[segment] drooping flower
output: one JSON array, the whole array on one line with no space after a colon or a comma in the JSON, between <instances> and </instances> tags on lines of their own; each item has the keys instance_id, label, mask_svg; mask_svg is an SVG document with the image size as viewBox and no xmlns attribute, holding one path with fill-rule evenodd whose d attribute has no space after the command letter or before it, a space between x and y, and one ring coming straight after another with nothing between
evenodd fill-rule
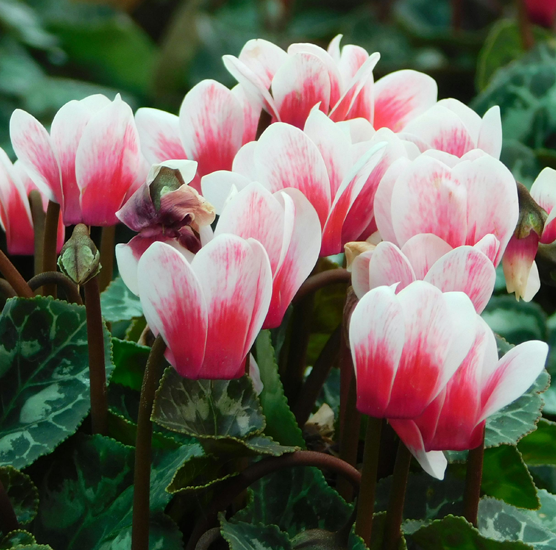
<instances>
[{"instance_id":1,"label":"drooping flower","mask_svg":"<svg viewBox=\"0 0 556 550\"><path fill-rule=\"evenodd\" d=\"M370 416L386 418L414 418L420 415L442 390L459 367L471 348L476 335L476 323L477 315L470 299L461 292L443 292L426 281L414 281L397 294L393 287L383 286L373 289L364 295L353 311L349 327L349 340L357 379L357 407L359 411Z\"/></svg>"},{"instance_id":2,"label":"drooping flower","mask_svg":"<svg viewBox=\"0 0 556 550\"><path fill-rule=\"evenodd\" d=\"M230 55L223 56L225 67L245 89L246 93L256 101L260 102L272 117L273 122L281 121L302 128L311 111L316 105L334 121L342 121L361 117L371 122L376 129L385 127L397 132L402 130L407 123L436 102L437 88L435 81L425 74L410 70L396 71L374 83L373 70L380 57L378 53L370 55L361 47L348 45L340 49L341 34L331 41L327 51L314 44L300 43L290 45L287 52L270 42L260 39L248 41L237 58Z\"/></svg>"},{"instance_id":3,"label":"drooping flower","mask_svg":"<svg viewBox=\"0 0 556 550\"><path fill-rule=\"evenodd\" d=\"M200 192L200 177L218 170L230 170L235 155L242 145L255 139L262 104L247 98L241 87L237 86L231 90L213 80L204 80L192 88L183 100L178 116L154 108L140 108L136 114L136 122L144 155L151 164L157 164L163 161L175 159L189 159L198 162L198 171L190 185Z\"/></svg>"},{"instance_id":4,"label":"drooping flower","mask_svg":"<svg viewBox=\"0 0 556 550\"><path fill-rule=\"evenodd\" d=\"M230 199L221 213L215 232L215 237L224 234L234 234L244 238L254 238L263 245L269 257L273 276L273 287L272 298L269 309L263 328L273 328L279 326L286 310L298 289L311 272L318 258L321 244L321 228L317 213L311 204L300 191L291 188L272 193L260 184L251 183Z\"/></svg>"},{"instance_id":5,"label":"drooping flower","mask_svg":"<svg viewBox=\"0 0 556 550\"><path fill-rule=\"evenodd\" d=\"M141 257L138 267L138 283L141 302L148 325L155 334L161 334L167 345L166 357L180 375L192 379L231 379L241 377L245 372L246 358L267 314L272 294L272 273L268 257L262 245L254 239L243 239L234 235L220 235L202 248L189 263L182 254L166 243L156 242Z\"/></svg>"},{"instance_id":6,"label":"drooping flower","mask_svg":"<svg viewBox=\"0 0 556 550\"><path fill-rule=\"evenodd\" d=\"M472 347L459 368L433 402L417 418L405 420L395 419L389 421L405 444L427 472L435 477L443 478L446 461L441 451L473 449L481 445L486 419L521 396L533 383L544 367L548 351L548 345L540 341L529 341L514 347L499 360L494 333L481 318L477 316L477 333Z\"/></svg>"},{"instance_id":7,"label":"drooping flower","mask_svg":"<svg viewBox=\"0 0 556 550\"><path fill-rule=\"evenodd\" d=\"M214 208L188 184L195 176L197 165L195 161L181 160L173 160L152 166L146 181L130 198L117 214L118 219L138 234L126 244L117 244L116 255L121 276L127 286L133 293L138 294L137 275L137 265L141 256L151 244L158 241L165 242L178 250L190 259L212 235L210 225L215 219Z\"/></svg>"},{"instance_id":8,"label":"drooping flower","mask_svg":"<svg viewBox=\"0 0 556 550\"><path fill-rule=\"evenodd\" d=\"M84 223L88 225L107 226L117 224L116 212L144 179L146 174L144 161L139 148L139 138L130 107L117 95L113 102L102 95L92 95L80 101L70 101L61 108L53 119L50 135L42 125L31 114L18 109L14 111L10 123L10 133L13 147L19 159L37 186L51 200L60 204L65 225Z\"/></svg>"}]
</instances>

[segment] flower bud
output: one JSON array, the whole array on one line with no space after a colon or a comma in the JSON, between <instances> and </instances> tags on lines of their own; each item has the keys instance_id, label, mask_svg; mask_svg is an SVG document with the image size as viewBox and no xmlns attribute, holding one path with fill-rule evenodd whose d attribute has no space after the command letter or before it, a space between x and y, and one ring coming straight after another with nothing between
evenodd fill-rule
<instances>
[{"instance_id":1,"label":"flower bud","mask_svg":"<svg viewBox=\"0 0 556 550\"><path fill-rule=\"evenodd\" d=\"M346 265L346 269L350 272L353 263L356 258L363 253L376 248L376 245L370 243L366 241L356 241L352 242L349 242L344 245L345 251Z\"/></svg>"},{"instance_id":2,"label":"flower bud","mask_svg":"<svg viewBox=\"0 0 556 550\"><path fill-rule=\"evenodd\" d=\"M100 261L100 255L93 241L91 240L87 226L83 224L77 224L70 239L66 242L61 251L58 260L58 265L63 273L69 277L72 281L78 285L84 285L98 274L101 268Z\"/></svg>"}]
</instances>

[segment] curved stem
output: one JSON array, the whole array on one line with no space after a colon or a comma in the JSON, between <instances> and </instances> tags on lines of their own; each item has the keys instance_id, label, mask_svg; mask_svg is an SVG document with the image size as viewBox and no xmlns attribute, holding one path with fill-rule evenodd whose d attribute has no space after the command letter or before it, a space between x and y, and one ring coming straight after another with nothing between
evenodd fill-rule
<instances>
[{"instance_id":1,"label":"curved stem","mask_svg":"<svg viewBox=\"0 0 556 550\"><path fill-rule=\"evenodd\" d=\"M84 304L82 300L76 285L67 276L60 272L46 272L36 275L31 279L28 282L29 287L34 291L44 285L51 284L55 284L63 288L69 301L80 305Z\"/></svg>"},{"instance_id":2,"label":"curved stem","mask_svg":"<svg viewBox=\"0 0 556 550\"><path fill-rule=\"evenodd\" d=\"M60 209L60 205L50 200L47 209L44 230L43 260L42 269L43 272L57 271L57 237ZM44 287L44 295L56 297L56 284L49 284Z\"/></svg>"},{"instance_id":3,"label":"curved stem","mask_svg":"<svg viewBox=\"0 0 556 550\"><path fill-rule=\"evenodd\" d=\"M103 322L100 303L100 295L98 281L98 277L94 277L84 285L87 326L90 384L91 413L92 433L106 435L107 431L107 401L104 345Z\"/></svg>"},{"instance_id":4,"label":"curved stem","mask_svg":"<svg viewBox=\"0 0 556 550\"><path fill-rule=\"evenodd\" d=\"M35 295L28 284L3 251L0 250L0 272L6 279L18 296L23 297L31 298Z\"/></svg>"},{"instance_id":5,"label":"curved stem","mask_svg":"<svg viewBox=\"0 0 556 550\"><path fill-rule=\"evenodd\" d=\"M407 483L412 455L401 440L399 443L394 470L393 481L387 512L385 529L384 534L384 550L397 550L402 535L401 528Z\"/></svg>"},{"instance_id":6,"label":"curved stem","mask_svg":"<svg viewBox=\"0 0 556 550\"><path fill-rule=\"evenodd\" d=\"M342 331L342 325L339 325L331 335L322 350L301 390L293 411L299 425L302 426L306 423L312 411L319 394L334 364L338 357Z\"/></svg>"},{"instance_id":7,"label":"curved stem","mask_svg":"<svg viewBox=\"0 0 556 550\"><path fill-rule=\"evenodd\" d=\"M361 487L358 498L357 505L356 533L362 538L367 546L370 546L373 521L377 477L381 436L383 420L379 418L368 417L368 421L366 433L363 463Z\"/></svg>"},{"instance_id":8,"label":"curved stem","mask_svg":"<svg viewBox=\"0 0 556 550\"><path fill-rule=\"evenodd\" d=\"M17 296L17 294L13 288L10 284L6 279L0 279L0 293L5 297L3 298L8 299Z\"/></svg>"},{"instance_id":9,"label":"curved stem","mask_svg":"<svg viewBox=\"0 0 556 550\"><path fill-rule=\"evenodd\" d=\"M112 279L114 267L115 239L115 233L116 227L114 224L113 226L102 227L100 250L100 261L102 268L99 274L99 284L101 293L109 285Z\"/></svg>"},{"instance_id":10,"label":"curved stem","mask_svg":"<svg viewBox=\"0 0 556 550\"><path fill-rule=\"evenodd\" d=\"M34 237L34 271L35 275L41 273L43 266L43 251L44 241L45 219L45 214L43 207L42 196L38 190L34 189L29 193L29 200L33 223Z\"/></svg>"},{"instance_id":11,"label":"curved stem","mask_svg":"<svg viewBox=\"0 0 556 550\"><path fill-rule=\"evenodd\" d=\"M137 427L135 454L134 489L132 532L132 550L149 550L150 490L151 457L152 443L152 429L151 416L156 390L163 372L165 363L164 356L166 345L160 335L155 341L151 350L144 373L140 399Z\"/></svg>"},{"instance_id":12,"label":"curved stem","mask_svg":"<svg viewBox=\"0 0 556 550\"><path fill-rule=\"evenodd\" d=\"M484 426L481 445L476 448L469 451L467 466L466 478L464 494L464 517L477 528L478 518L478 511L481 489L482 474L483 468L484 446Z\"/></svg>"},{"instance_id":13,"label":"curved stem","mask_svg":"<svg viewBox=\"0 0 556 550\"><path fill-rule=\"evenodd\" d=\"M197 542L201 535L210 528L219 512L225 510L233 501L236 496L262 477L286 468L306 466L312 466L331 471L345 477L354 487L358 488L361 482L361 475L358 470L340 459L327 454L311 451L296 451L296 452L278 457L269 457L251 465L235 477L223 482L221 491L213 501L204 519L198 522L191 536L187 546L187 550L194 550Z\"/></svg>"},{"instance_id":14,"label":"curved stem","mask_svg":"<svg viewBox=\"0 0 556 550\"><path fill-rule=\"evenodd\" d=\"M9 497L1 481L0 482L0 530L5 535L12 531L18 530L20 527L16 515Z\"/></svg>"},{"instance_id":15,"label":"curved stem","mask_svg":"<svg viewBox=\"0 0 556 550\"><path fill-rule=\"evenodd\" d=\"M318 290L327 286L339 283L349 283L351 280L351 273L343 268L337 268L323 271L309 277L301 286L293 299L292 303L296 304L308 295L314 293Z\"/></svg>"},{"instance_id":16,"label":"curved stem","mask_svg":"<svg viewBox=\"0 0 556 550\"><path fill-rule=\"evenodd\" d=\"M519 27L523 49L527 51L531 50L535 44L535 39L533 34L531 22L528 15L525 0L516 0L517 4L518 20Z\"/></svg>"},{"instance_id":17,"label":"curved stem","mask_svg":"<svg viewBox=\"0 0 556 550\"><path fill-rule=\"evenodd\" d=\"M212 544L221 538L220 527L214 527L205 532L199 539L195 547L195 550L208 550Z\"/></svg>"}]
</instances>

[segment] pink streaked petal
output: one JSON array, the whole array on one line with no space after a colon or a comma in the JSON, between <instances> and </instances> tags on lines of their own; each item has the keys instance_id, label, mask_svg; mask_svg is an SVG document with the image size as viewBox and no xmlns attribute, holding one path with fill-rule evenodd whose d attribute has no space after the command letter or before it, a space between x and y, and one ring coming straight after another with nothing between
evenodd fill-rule
<instances>
[{"instance_id":1,"label":"pink streaked petal","mask_svg":"<svg viewBox=\"0 0 556 550\"><path fill-rule=\"evenodd\" d=\"M288 55L294 55L299 53L303 53L315 55L325 66L330 80L330 87L329 104L333 105L340 99L341 93L341 77L337 65L328 52L315 44L307 43L296 43L290 45L288 49Z\"/></svg>"},{"instance_id":2,"label":"pink streaked petal","mask_svg":"<svg viewBox=\"0 0 556 550\"><path fill-rule=\"evenodd\" d=\"M373 124L376 129L386 127L395 132L403 131L408 123L437 102L437 86L435 80L426 74L411 70L401 70L391 73L375 82L374 93L374 120Z\"/></svg>"},{"instance_id":3,"label":"pink streaked petal","mask_svg":"<svg viewBox=\"0 0 556 550\"><path fill-rule=\"evenodd\" d=\"M168 347L167 357L180 375L193 379L201 378L207 340L208 310L198 278L188 261L177 251L167 244L158 242L151 245L142 256L138 266L138 287L145 317L149 326L161 334ZM210 341L208 345L215 345Z\"/></svg>"},{"instance_id":4,"label":"pink streaked petal","mask_svg":"<svg viewBox=\"0 0 556 550\"><path fill-rule=\"evenodd\" d=\"M413 134L428 144L431 148L446 152L456 156L460 157L469 151L475 148L475 142L469 132L463 121L451 110L440 105L436 105L409 123L404 129L404 133Z\"/></svg>"},{"instance_id":5,"label":"pink streaked petal","mask_svg":"<svg viewBox=\"0 0 556 550\"><path fill-rule=\"evenodd\" d=\"M498 159L500 157L502 146L502 126L499 106L492 106L485 114L482 120L481 126L477 143L477 148Z\"/></svg>"},{"instance_id":6,"label":"pink streaked petal","mask_svg":"<svg viewBox=\"0 0 556 550\"><path fill-rule=\"evenodd\" d=\"M89 225L106 226L116 224L118 220L115 214L122 204L130 187L136 182L138 167L141 166L142 156L140 150L139 138L130 107L118 95L114 101L93 115L83 132L76 154L76 171L77 183L81 191L82 222Z\"/></svg>"},{"instance_id":7,"label":"pink streaked petal","mask_svg":"<svg viewBox=\"0 0 556 550\"><path fill-rule=\"evenodd\" d=\"M241 147L235 157L232 166L232 171L242 175L251 181L257 180L257 173L254 158L256 149L258 145L258 142L249 142Z\"/></svg>"},{"instance_id":8,"label":"pink streaked petal","mask_svg":"<svg viewBox=\"0 0 556 550\"><path fill-rule=\"evenodd\" d=\"M272 92L277 109L280 114L280 120L293 125L302 129L313 107L318 104L323 112L327 113L330 105L331 86L326 66L316 55L305 53L298 53L289 56L288 60L278 70L272 82Z\"/></svg>"},{"instance_id":9,"label":"pink streaked petal","mask_svg":"<svg viewBox=\"0 0 556 550\"><path fill-rule=\"evenodd\" d=\"M533 199L550 215L556 205L556 170L546 167L540 173L535 180L531 188L530 193Z\"/></svg>"},{"instance_id":10,"label":"pink streaked petal","mask_svg":"<svg viewBox=\"0 0 556 550\"><path fill-rule=\"evenodd\" d=\"M63 198L61 183L61 175L58 162L49 134L38 120L28 113L17 108L13 113L10 120L10 135L13 148L17 156L39 189L52 201L62 204Z\"/></svg>"},{"instance_id":11,"label":"pink streaked petal","mask_svg":"<svg viewBox=\"0 0 556 550\"><path fill-rule=\"evenodd\" d=\"M439 101L437 105L447 108L458 116L467 129L472 141L477 144L480 132L481 131L482 121L481 117L472 109L457 99L452 98L448 98Z\"/></svg>"},{"instance_id":12,"label":"pink streaked petal","mask_svg":"<svg viewBox=\"0 0 556 550\"><path fill-rule=\"evenodd\" d=\"M290 187L298 189L305 195L315 208L323 226L327 218L331 202L330 191L330 183L325 163L315 143L305 134L300 130L290 125L282 123L274 123L261 135L254 152L254 164L257 176L255 180L265 185L273 192Z\"/></svg>"},{"instance_id":13,"label":"pink streaked petal","mask_svg":"<svg viewBox=\"0 0 556 550\"><path fill-rule=\"evenodd\" d=\"M251 98L247 94L241 84L238 84L231 90L241 106L243 113L243 132L242 143L244 144L253 141L256 137L257 130L259 121L263 107L263 102L259 99L256 100Z\"/></svg>"},{"instance_id":14,"label":"pink streaked petal","mask_svg":"<svg viewBox=\"0 0 556 550\"><path fill-rule=\"evenodd\" d=\"M419 234L412 237L404 244L401 250L409 261L415 273L416 279L423 280L433 264L443 256L453 250L451 246L439 237L431 233L427 234Z\"/></svg>"},{"instance_id":15,"label":"pink streaked petal","mask_svg":"<svg viewBox=\"0 0 556 550\"><path fill-rule=\"evenodd\" d=\"M463 182L467 190L467 236L465 244L473 245L486 235L493 234L500 242L500 249L495 264L499 264L503 252L516 227L519 214L519 209L516 184L513 174L499 161L487 154L475 160L462 162L453 169L453 174ZM492 197L496 197L496 201L492 202Z\"/></svg>"},{"instance_id":16,"label":"pink streaked petal","mask_svg":"<svg viewBox=\"0 0 556 550\"><path fill-rule=\"evenodd\" d=\"M384 417L389 405L390 395L404 344L405 332L403 310L392 288L388 287L379 287L365 294L354 309L349 326L349 339L357 380L357 407L360 412L377 417Z\"/></svg>"},{"instance_id":17,"label":"pink streaked petal","mask_svg":"<svg viewBox=\"0 0 556 550\"><path fill-rule=\"evenodd\" d=\"M426 452L421 434L417 425L413 420L401 420L389 419L389 423L409 450L414 457L419 463L425 472L435 478L440 480L444 479L445 472L447 465L447 460L443 452L439 451L432 451Z\"/></svg>"},{"instance_id":18,"label":"pink streaked petal","mask_svg":"<svg viewBox=\"0 0 556 550\"><path fill-rule=\"evenodd\" d=\"M434 149L429 149L421 153L428 157L434 158L444 163L448 167L452 168L456 165L461 162L461 158L446 152Z\"/></svg>"},{"instance_id":19,"label":"pink streaked petal","mask_svg":"<svg viewBox=\"0 0 556 550\"><path fill-rule=\"evenodd\" d=\"M360 69L365 63L368 60L369 56L368 52L362 47L354 45L347 45L342 48L340 59L338 63L338 68L341 75L344 86L347 86L352 80Z\"/></svg>"},{"instance_id":20,"label":"pink streaked petal","mask_svg":"<svg viewBox=\"0 0 556 550\"><path fill-rule=\"evenodd\" d=\"M467 231L467 192L461 180L443 163L427 156L420 156L399 176L393 190L391 203L392 221L398 243L402 245L413 236L422 233L434 233L453 247L465 244ZM379 220L377 219L378 229L383 233Z\"/></svg>"},{"instance_id":21,"label":"pink streaked petal","mask_svg":"<svg viewBox=\"0 0 556 550\"><path fill-rule=\"evenodd\" d=\"M479 241L474 245L474 248L480 251L488 257L494 265L500 249L500 242L495 236L491 234L487 234Z\"/></svg>"},{"instance_id":22,"label":"pink streaked petal","mask_svg":"<svg viewBox=\"0 0 556 550\"><path fill-rule=\"evenodd\" d=\"M200 178L209 173L219 170L230 170L235 155L242 145L244 125L243 108L232 92L220 83L212 80L204 80L195 86L186 96L181 104L179 119L181 140L187 157L198 162L198 173Z\"/></svg>"},{"instance_id":23,"label":"pink streaked petal","mask_svg":"<svg viewBox=\"0 0 556 550\"><path fill-rule=\"evenodd\" d=\"M510 239L503 256L503 269L508 293L514 292L518 300L525 295L528 284L529 277L535 258L538 248L539 239L537 234L532 231L529 235L523 239L519 239L514 236Z\"/></svg>"},{"instance_id":24,"label":"pink streaked petal","mask_svg":"<svg viewBox=\"0 0 556 550\"><path fill-rule=\"evenodd\" d=\"M383 285L390 286L396 284L396 292L400 291L415 280L415 274L408 260L403 254L398 247L389 242L381 242L376 246L369 263L369 286L371 289Z\"/></svg>"},{"instance_id":25,"label":"pink streaked petal","mask_svg":"<svg viewBox=\"0 0 556 550\"><path fill-rule=\"evenodd\" d=\"M482 313L493 293L496 276L495 268L487 256L472 247L465 246L456 248L439 259L432 267L424 279L445 292L458 291L464 292L470 298L474 305L477 313Z\"/></svg>"},{"instance_id":26,"label":"pink streaked petal","mask_svg":"<svg viewBox=\"0 0 556 550\"><path fill-rule=\"evenodd\" d=\"M239 173L225 171L217 171L203 177L201 181L202 192L207 201L213 205L218 216L225 210L226 206L235 194L249 185L252 181Z\"/></svg>"},{"instance_id":27,"label":"pink streaked petal","mask_svg":"<svg viewBox=\"0 0 556 550\"><path fill-rule=\"evenodd\" d=\"M304 131L312 140L317 146L322 156L327 169L330 182L331 196L334 197L340 186L344 177L347 173L352 164L351 146L349 137L345 135L340 126L334 122L317 108L313 108L305 124Z\"/></svg>"},{"instance_id":28,"label":"pink streaked petal","mask_svg":"<svg viewBox=\"0 0 556 550\"><path fill-rule=\"evenodd\" d=\"M540 242L543 244L549 244L553 243L556 239L556 209L554 209L549 215L545 223L543 231Z\"/></svg>"},{"instance_id":29,"label":"pink streaked petal","mask_svg":"<svg viewBox=\"0 0 556 550\"><path fill-rule=\"evenodd\" d=\"M140 139L142 152L150 164L156 164L162 161L172 159L186 159L187 157L181 142L179 130L179 118L175 115L153 108L140 108L135 115L135 120Z\"/></svg>"},{"instance_id":30,"label":"pink streaked petal","mask_svg":"<svg viewBox=\"0 0 556 550\"><path fill-rule=\"evenodd\" d=\"M370 250L359 255L354 259L351 268L351 284L358 299L360 299L371 289L369 275L369 265L374 251Z\"/></svg>"},{"instance_id":31,"label":"pink streaked petal","mask_svg":"<svg viewBox=\"0 0 556 550\"><path fill-rule=\"evenodd\" d=\"M199 377L209 379L228 379L241 377L244 372L244 360L266 315L272 292L272 278L270 265L266 253L260 244L255 241L247 241L237 236L223 234L216 237L199 251L191 264L201 284L209 313L207 344L205 359Z\"/></svg>"},{"instance_id":32,"label":"pink streaked petal","mask_svg":"<svg viewBox=\"0 0 556 550\"><path fill-rule=\"evenodd\" d=\"M266 89L270 88L271 83L274 76L282 64L286 62L288 58L288 54L280 47L264 39L251 39L243 47L239 55L239 60L255 73L265 85Z\"/></svg>"},{"instance_id":33,"label":"pink streaked petal","mask_svg":"<svg viewBox=\"0 0 556 550\"><path fill-rule=\"evenodd\" d=\"M321 228L318 216L313 206L299 190L293 189L287 189L274 195L283 203L285 215L285 225L292 226L289 232L289 238L283 249L283 256L280 266L274 275L272 300L263 328L274 328L280 325L286 310L300 286L310 274L317 262L321 245ZM288 233L288 226L284 232Z\"/></svg>"},{"instance_id":34,"label":"pink streaked petal","mask_svg":"<svg viewBox=\"0 0 556 550\"><path fill-rule=\"evenodd\" d=\"M528 341L513 348L500 359L497 369L486 382L482 391L482 399L484 404L480 420L484 420L522 395L529 388L544 369L548 352L548 346L545 342L537 341Z\"/></svg>"}]
</instances>

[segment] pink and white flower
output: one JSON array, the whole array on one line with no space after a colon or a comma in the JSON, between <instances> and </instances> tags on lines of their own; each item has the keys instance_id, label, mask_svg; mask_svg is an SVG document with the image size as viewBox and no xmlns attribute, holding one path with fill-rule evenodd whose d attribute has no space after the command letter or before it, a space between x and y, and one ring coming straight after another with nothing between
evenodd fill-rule
<instances>
[{"instance_id":1,"label":"pink and white flower","mask_svg":"<svg viewBox=\"0 0 556 550\"><path fill-rule=\"evenodd\" d=\"M231 379L241 377L245 372L248 353L266 317L272 294L272 272L267 253L259 242L253 239L246 240L234 235L220 235L201 249L191 262L171 246L161 242L154 243L141 257L138 268L138 283L141 302L148 325L155 334L161 334L167 345L166 357L180 375L192 379Z\"/></svg>"}]
</instances>

